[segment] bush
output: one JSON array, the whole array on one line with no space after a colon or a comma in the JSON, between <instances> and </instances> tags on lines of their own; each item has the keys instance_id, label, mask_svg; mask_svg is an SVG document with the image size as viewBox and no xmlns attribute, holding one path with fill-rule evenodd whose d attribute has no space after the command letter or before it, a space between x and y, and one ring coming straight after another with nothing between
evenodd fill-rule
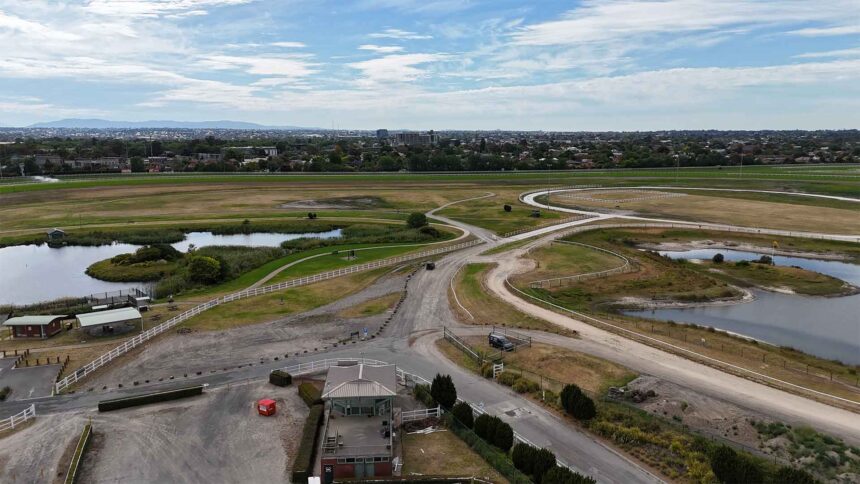
<instances>
[{"instance_id":1,"label":"bush","mask_svg":"<svg viewBox=\"0 0 860 484\"><path fill-rule=\"evenodd\" d=\"M750 264L750 262L745 260L740 260L742 261L737 261L735 264L735 266L740 267L748 267Z\"/></svg>"},{"instance_id":2,"label":"bush","mask_svg":"<svg viewBox=\"0 0 860 484\"><path fill-rule=\"evenodd\" d=\"M0 391L0 402L5 401L10 393L11 393L11 388L8 386L4 386Z\"/></svg>"},{"instance_id":3,"label":"bush","mask_svg":"<svg viewBox=\"0 0 860 484\"><path fill-rule=\"evenodd\" d=\"M317 441L317 436L319 428L323 423L324 407L321 403L312 406L304 425L301 439L293 463L292 482L307 482L309 476L313 476L314 457Z\"/></svg>"},{"instance_id":4,"label":"bush","mask_svg":"<svg viewBox=\"0 0 860 484\"><path fill-rule=\"evenodd\" d=\"M543 477L543 483L562 484L596 484L596 482L593 478L581 475L566 468L557 466L548 471Z\"/></svg>"},{"instance_id":5,"label":"bush","mask_svg":"<svg viewBox=\"0 0 860 484\"><path fill-rule=\"evenodd\" d=\"M513 448L511 455L512 461L516 468L525 474L530 475L533 473L534 463L534 459L536 450L533 446L523 443L517 443Z\"/></svg>"},{"instance_id":6,"label":"bush","mask_svg":"<svg viewBox=\"0 0 860 484\"><path fill-rule=\"evenodd\" d=\"M514 442L514 438L513 431L510 425L498 419L493 437L492 444L505 452L509 451Z\"/></svg>"},{"instance_id":7,"label":"bush","mask_svg":"<svg viewBox=\"0 0 860 484\"><path fill-rule=\"evenodd\" d=\"M415 398L429 408L429 407L435 407L433 398L430 392L430 386L425 384L417 384L413 389L413 397Z\"/></svg>"},{"instance_id":8,"label":"bush","mask_svg":"<svg viewBox=\"0 0 860 484\"><path fill-rule=\"evenodd\" d=\"M307 382L303 382L298 387L298 394L306 404L310 407L322 403L321 398L321 391L312 384Z\"/></svg>"},{"instance_id":9,"label":"bush","mask_svg":"<svg viewBox=\"0 0 860 484\"><path fill-rule=\"evenodd\" d=\"M570 383L563 388L560 396L561 404L565 411L576 419L586 421L592 419L596 414L596 408L592 399L583 393L579 387Z\"/></svg>"},{"instance_id":10,"label":"bush","mask_svg":"<svg viewBox=\"0 0 860 484\"><path fill-rule=\"evenodd\" d=\"M533 457L532 476L535 482L539 484L543 481L548 483L553 484L553 480L548 480L544 481L544 477L547 472L556 466L556 457L549 449L541 448L535 452Z\"/></svg>"},{"instance_id":11,"label":"bush","mask_svg":"<svg viewBox=\"0 0 860 484\"><path fill-rule=\"evenodd\" d=\"M505 370L500 373L497 377L497 382L504 385L509 386L513 386L520 377L521 376L517 375L510 371Z\"/></svg>"},{"instance_id":12,"label":"bush","mask_svg":"<svg viewBox=\"0 0 860 484\"><path fill-rule=\"evenodd\" d=\"M203 385L196 386L172 390L107 400L98 402L98 411L102 412L116 410L131 407L173 400L202 394L203 390Z\"/></svg>"},{"instance_id":13,"label":"bush","mask_svg":"<svg viewBox=\"0 0 860 484\"><path fill-rule=\"evenodd\" d=\"M512 210L512 209L511 205L505 204L503 207L504 211L507 212L511 212Z\"/></svg>"},{"instance_id":14,"label":"bush","mask_svg":"<svg viewBox=\"0 0 860 484\"><path fill-rule=\"evenodd\" d=\"M724 262L724 255L721 253L717 253L713 256L712 260L714 264L719 264Z\"/></svg>"},{"instance_id":15,"label":"bush","mask_svg":"<svg viewBox=\"0 0 860 484\"><path fill-rule=\"evenodd\" d=\"M478 454L492 467L508 480L512 484L530 484L531 480L525 475L514 467L508 456L486 442L475 433L465 427L449 415L446 420L450 430L468 445L472 449Z\"/></svg>"},{"instance_id":16,"label":"bush","mask_svg":"<svg viewBox=\"0 0 860 484\"><path fill-rule=\"evenodd\" d=\"M728 484L743 483L756 483L763 482L763 473L759 466L748 457L740 455L733 449L724 445L716 448L712 453L710 458L710 462L712 470L719 482Z\"/></svg>"},{"instance_id":17,"label":"bush","mask_svg":"<svg viewBox=\"0 0 860 484\"><path fill-rule=\"evenodd\" d=\"M473 410L469 404L465 402L459 402L454 405L451 412L456 419L462 424L466 427L471 429L474 424Z\"/></svg>"},{"instance_id":18,"label":"bush","mask_svg":"<svg viewBox=\"0 0 860 484\"><path fill-rule=\"evenodd\" d=\"M787 466L782 466L775 474L773 478L773 482L781 484L816 484L818 481L809 473L803 470Z\"/></svg>"},{"instance_id":19,"label":"bush","mask_svg":"<svg viewBox=\"0 0 860 484\"><path fill-rule=\"evenodd\" d=\"M292 376L288 373L282 370L275 370L270 373L269 378L269 382L277 386L285 387L290 385L292 381Z\"/></svg>"},{"instance_id":20,"label":"bush","mask_svg":"<svg viewBox=\"0 0 860 484\"><path fill-rule=\"evenodd\" d=\"M540 385L524 377L520 377L522 378L517 379L512 387L515 392L520 393L531 393L536 392L540 390Z\"/></svg>"},{"instance_id":21,"label":"bush","mask_svg":"<svg viewBox=\"0 0 860 484\"><path fill-rule=\"evenodd\" d=\"M446 409L452 408L456 402L457 398L456 388L450 376L437 374L433 380L431 386L430 393L434 400Z\"/></svg>"},{"instance_id":22,"label":"bush","mask_svg":"<svg viewBox=\"0 0 860 484\"><path fill-rule=\"evenodd\" d=\"M425 214L418 212L414 212L409 215L407 219L407 226L411 228L420 228L428 225L427 218Z\"/></svg>"},{"instance_id":23,"label":"bush","mask_svg":"<svg viewBox=\"0 0 860 484\"><path fill-rule=\"evenodd\" d=\"M188 265L189 277L192 281L208 284L216 282L221 278L221 263L217 260L211 257L205 256L192 256Z\"/></svg>"},{"instance_id":24,"label":"bush","mask_svg":"<svg viewBox=\"0 0 860 484\"><path fill-rule=\"evenodd\" d=\"M493 364L488 362L485 362L481 367L481 371L480 369L481 375L485 378L492 378L493 374Z\"/></svg>"}]
</instances>

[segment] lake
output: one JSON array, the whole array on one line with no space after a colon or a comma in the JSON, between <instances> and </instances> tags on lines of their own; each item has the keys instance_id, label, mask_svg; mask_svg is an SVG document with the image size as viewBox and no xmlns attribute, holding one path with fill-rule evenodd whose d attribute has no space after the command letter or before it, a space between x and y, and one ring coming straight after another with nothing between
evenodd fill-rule
<instances>
[{"instance_id":1,"label":"lake","mask_svg":"<svg viewBox=\"0 0 860 484\"><path fill-rule=\"evenodd\" d=\"M121 283L102 281L86 275L85 270L92 263L121 254L136 251L138 245L116 243L111 245L93 246L69 246L54 248L44 245L25 245L0 248L0 305L7 304L21 305L67 297L84 296L101 292L106 292L135 287L146 288L146 283ZM225 235L216 235L209 232L189 232L183 241L173 244L176 249L185 252L192 243L196 247L223 245L258 247L274 247L285 241L303 237L322 238L335 238L341 236L341 229L312 233L260 233Z\"/></svg>"},{"instance_id":2,"label":"lake","mask_svg":"<svg viewBox=\"0 0 860 484\"><path fill-rule=\"evenodd\" d=\"M755 301L726 305L632 311L624 311L627 315L710 326L754 338L777 345L788 346L825 358L836 359L852 364L860 364L860 295L826 298L777 293L754 289ZM860 265L837 261L831 261L776 255L774 259L775 264L796 266L835 277L860 286ZM663 251L659 253L673 258L694 259L711 259L715 253L722 253L727 261L750 260L758 259L762 254L742 251L717 249L702 249L686 251Z\"/></svg>"}]
</instances>

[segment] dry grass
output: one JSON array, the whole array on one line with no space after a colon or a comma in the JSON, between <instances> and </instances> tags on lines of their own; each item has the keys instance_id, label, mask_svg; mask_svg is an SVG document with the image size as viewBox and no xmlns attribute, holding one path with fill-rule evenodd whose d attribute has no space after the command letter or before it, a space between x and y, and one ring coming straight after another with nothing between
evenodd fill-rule
<instances>
[{"instance_id":1,"label":"dry grass","mask_svg":"<svg viewBox=\"0 0 860 484\"><path fill-rule=\"evenodd\" d=\"M364 272L317 283L260 296L243 299L218 306L203 313L180 325L206 331L219 331L242 326L266 322L319 307L356 292L366 287L390 269L382 268L377 270Z\"/></svg>"},{"instance_id":2,"label":"dry grass","mask_svg":"<svg viewBox=\"0 0 860 484\"><path fill-rule=\"evenodd\" d=\"M561 205L587 209L600 208L619 208L625 210L633 210L642 215L658 217L671 217L688 220L793 230L847 234L860 234L860 217L857 210L841 208L820 207L782 202L733 198L714 196L688 195L680 198L658 198L617 204L612 201L595 201L571 199L562 197L553 198L553 202ZM604 192L582 192L582 196L593 195L599 198L605 198L610 195Z\"/></svg>"},{"instance_id":3,"label":"dry grass","mask_svg":"<svg viewBox=\"0 0 860 484\"><path fill-rule=\"evenodd\" d=\"M419 434L404 435L402 443L404 464L402 470L402 476L419 476L424 475L468 477L479 477L495 483L505 483L509 482L489 465L453 433L446 431L423 435Z\"/></svg>"},{"instance_id":4,"label":"dry grass","mask_svg":"<svg viewBox=\"0 0 860 484\"><path fill-rule=\"evenodd\" d=\"M522 347L513 352L504 353L505 369L520 369L535 373L563 383L573 383L591 392L602 393L610 386L622 386L636 377L635 373L620 365L599 358L558 346L534 342L531 347ZM488 352L495 351L483 337L466 337L466 341L473 347Z\"/></svg>"},{"instance_id":5,"label":"dry grass","mask_svg":"<svg viewBox=\"0 0 860 484\"><path fill-rule=\"evenodd\" d=\"M392 308L401 297L401 293L394 293L366 301L365 302L339 312L337 316L344 318L359 318L372 316L384 313Z\"/></svg>"},{"instance_id":6,"label":"dry grass","mask_svg":"<svg viewBox=\"0 0 860 484\"><path fill-rule=\"evenodd\" d=\"M516 328L533 329L554 332L564 331L547 322L527 315L519 311L510 305L490 294L484 283L487 272L492 268L493 264L468 264L461 269L455 277L454 284L457 299L456 300L453 293L449 289L449 302L461 321L470 324L489 324ZM465 307L471 315L471 317L457 304L457 300Z\"/></svg>"},{"instance_id":7,"label":"dry grass","mask_svg":"<svg viewBox=\"0 0 860 484\"><path fill-rule=\"evenodd\" d=\"M585 247L560 243L552 243L534 250L529 253L528 257L536 261L535 269L527 274L514 279L514 283L575 275L610 269L623 265L624 261L619 258L601 251Z\"/></svg>"}]
</instances>

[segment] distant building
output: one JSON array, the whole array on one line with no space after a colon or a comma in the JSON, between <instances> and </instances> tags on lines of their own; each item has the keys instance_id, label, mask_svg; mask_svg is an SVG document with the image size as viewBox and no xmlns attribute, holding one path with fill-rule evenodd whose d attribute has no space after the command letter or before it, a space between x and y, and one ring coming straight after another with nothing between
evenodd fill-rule
<instances>
[{"instance_id":1,"label":"distant building","mask_svg":"<svg viewBox=\"0 0 860 484\"><path fill-rule=\"evenodd\" d=\"M36 154L34 160L37 166L43 167L48 164L55 166L62 165L63 161L61 157L57 155L52 155Z\"/></svg>"},{"instance_id":2,"label":"distant building","mask_svg":"<svg viewBox=\"0 0 860 484\"><path fill-rule=\"evenodd\" d=\"M277 147L273 146L245 146L243 147L226 147L221 151L234 150L240 152L247 156L255 156L258 151L262 151L267 157L274 157L278 155L278 151Z\"/></svg>"},{"instance_id":3,"label":"distant building","mask_svg":"<svg viewBox=\"0 0 860 484\"><path fill-rule=\"evenodd\" d=\"M386 129L378 129L376 132L376 136L378 140L385 140L389 138L389 131Z\"/></svg>"},{"instance_id":4,"label":"distant building","mask_svg":"<svg viewBox=\"0 0 860 484\"><path fill-rule=\"evenodd\" d=\"M376 366L358 364L350 366L334 366L329 368L322 396L327 405L325 423L323 432L321 460L324 482L331 482L335 479L354 478L364 478L392 475L393 439L393 405L397 389L396 369L394 365Z\"/></svg>"},{"instance_id":5,"label":"distant building","mask_svg":"<svg viewBox=\"0 0 860 484\"><path fill-rule=\"evenodd\" d=\"M401 132L394 135L395 144L410 146L427 146L435 144L438 142L438 136L432 131L427 133L411 132Z\"/></svg>"},{"instance_id":6,"label":"distant building","mask_svg":"<svg viewBox=\"0 0 860 484\"><path fill-rule=\"evenodd\" d=\"M62 239L65 237L66 233L62 230L57 228L50 229L52 230L47 231L47 236L49 240L57 240Z\"/></svg>"}]
</instances>

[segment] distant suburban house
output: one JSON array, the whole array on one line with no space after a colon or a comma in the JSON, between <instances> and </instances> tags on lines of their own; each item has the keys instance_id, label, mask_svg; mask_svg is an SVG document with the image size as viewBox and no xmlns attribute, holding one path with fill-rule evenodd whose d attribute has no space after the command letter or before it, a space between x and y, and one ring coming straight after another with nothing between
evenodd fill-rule
<instances>
[{"instance_id":1,"label":"distant suburban house","mask_svg":"<svg viewBox=\"0 0 860 484\"><path fill-rule=\"evenodd\" d=\"M66 234L63 230L56 228L54 228L48 231L47 232L47 236L49 240L58 240L64 238Z\"/></svg>"},{"instance_id":2,"label":"distant suburban house","mask_svg":"<svg viewBox=\"0 0 860 484\"><path fill-rule=\"evenodd\" d=\"M142 317L138 309L131 307L125 307L123 308L85 313L76 315L81 329L93 334L109 334L114 333L117 328L123 326L127 327L142 323Z\"/></svg>"},{"instance_id":3,"label":"distant suburban house","mask_svg":"<svg viewBox=\"0 0 860 484\"><path fill-rule=\"evenodd\" d=\"M66 315L26 315L24 316L14 317L10 318L3 322L4 326L10 327L14 338L49 338L62 330L61 321L69 317Z\"/></svg>"},{"instance_id":4,"label":"distant suburban house","mask_svg":"<svg viewBox=\"0 0 860 484\"><path fill-rule=\"evenodd\" d=\"M350 366L336 366L329 368L322 395L327 405L323 438L321 462L324 482L331 482L335 479L352 478L363 478L392 475L393 437L393 405L397 387L396 370L394 365L376 366L357 364Z\"/></svg>"}]
</instances>

